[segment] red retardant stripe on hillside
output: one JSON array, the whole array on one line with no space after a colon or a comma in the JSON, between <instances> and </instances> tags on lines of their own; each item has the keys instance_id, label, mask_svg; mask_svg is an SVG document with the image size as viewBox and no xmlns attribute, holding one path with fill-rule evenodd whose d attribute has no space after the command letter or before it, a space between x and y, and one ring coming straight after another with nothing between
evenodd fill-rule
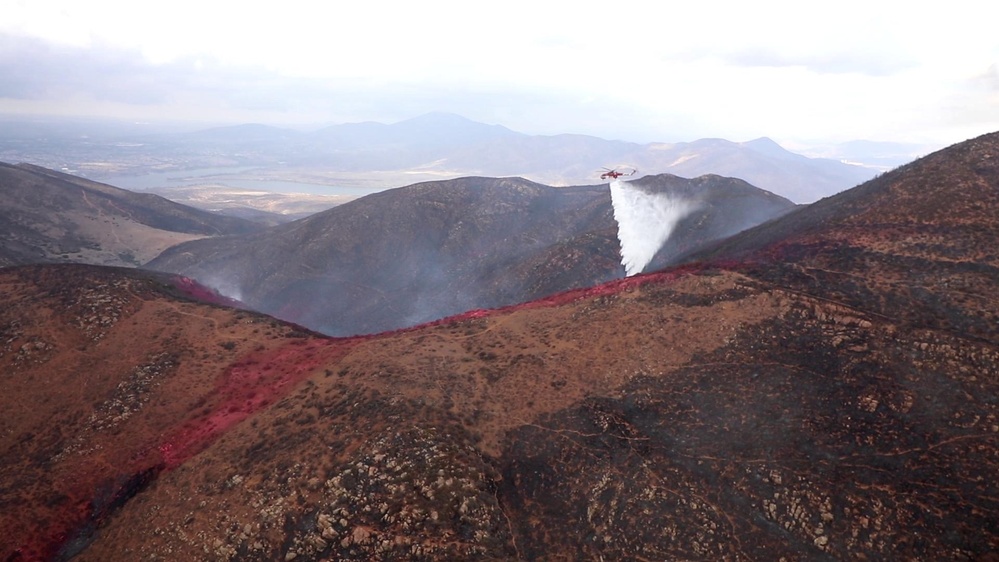
<instances>
[{"instance_id":1,"label":"red retardant stripe on hillside","mask_svg":"<svg viewBox=\"0 0 999 562\"><path fill-rule=\"evenodd\" d=\"M641 274L607 282L596 286L569 290L535 300L493 309L476 309L416 326L392 331L380 335L409 331L427 326L436 326L466 320L481 318L500 313L525 309L553 307L583 299L615 294L651 283L668 283L689 275L712 269L732 269L729 264L696 262L675 267L668 270L646 274Z\"/></svg>"},{"instance_id":2,"label":"red retardant stripe on hillside","mask_svg":"<svg viewBox=\"0 0 999 562\"><path fill-rule=\"evenodd\" d=\"M323 339L296 340L278 349L247 355L229 367L216 382L210 403L210 412L188 422L156 447L167 470L175 468L207 447L226 431L250 416L283 398L303 380L322 365L333 361L347 352L356 340L350 339L327 340Z\"/></svg>"},{"instance_id":3,"label":"red retardant stripe on hillside","mask_svg":"<svg viewBox=\"0 0 999 562\"><path fill-rule=\"evenodd\" d=\"M282 399L300 383L322 365L334 361L350 350L354 343L366 338L334 339L309 338L293 340L279 348L245 355L221 374L209 396L208 413L185 422L160 442L135 454L134 461L123 466L115 473L103 473L85 468L77 472L74 489L66 492L71 501L42 529L37 529L4 561L44 561L69 556L85 548L94 533L110 516L163 471L174 469L209 446L225 432L255 413Z\"/></svg>"}]
</instances>

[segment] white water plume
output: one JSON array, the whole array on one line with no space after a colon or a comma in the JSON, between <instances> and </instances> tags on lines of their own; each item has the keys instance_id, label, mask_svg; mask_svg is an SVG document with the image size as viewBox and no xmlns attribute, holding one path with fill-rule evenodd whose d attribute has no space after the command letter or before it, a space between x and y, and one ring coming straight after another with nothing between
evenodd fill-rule
<instances>
[{"instance_id":1,"label":"white water plume","mask_svg":"<svg viewBox=\"0 0 999 562\"><path fill-rule=\"evenodd\" d=\"M649 193L615 178L610 184L612 202L614 217L618 224L618 236L621 248L622 262L628 276L641 273L672 233L678 222L698 206L695 202L671 196L665 193Z\"/></svg>"}]
</instances>

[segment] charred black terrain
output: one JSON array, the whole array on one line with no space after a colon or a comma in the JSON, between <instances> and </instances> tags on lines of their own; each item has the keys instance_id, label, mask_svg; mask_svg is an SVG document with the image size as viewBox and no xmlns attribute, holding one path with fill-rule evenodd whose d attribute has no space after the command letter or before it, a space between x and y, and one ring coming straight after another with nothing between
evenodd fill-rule
<instances>
[{"instance_id":1,"label":"charred black terrain","mask_svg":"<svg viewBox=\"0 0 999 562\"><path fill-rule=\"evenodd\" d=\"M0 266L52 262L91 263L101 265L137 266L153 258L166 248L178 243L202 237L243 233L259 230L264 226L246 220L220 216L174 203L159 196L135 193L29 164L12 165L0 163Z\"/></svg>"},{"instance_id":2,"label":"charred black terrain","mask_svg":"<svg viewBox=\"0 0 999 562\"><path fill-rule=\"evenodd\" d=\"M329 339L256 314L193 300L211 294L188 279L134 270L49 265L0 269L0 381L4 391L0 449L0 559L369 560L993 560L999 550L999 317L999 133L956 145L813 207L802 209L713 249L702 261L490 312L481 311L406 330L353 339Z\"/></svg>"},{"instance_id":3,"label":"charred black terrain","mask_svg":"<svg viewBox=\"0 0 999 562\"><path fill-rule=\"evenodd\" d=\"M375 194L313 216L257 234L191 242L172 248L147 265L151 268L185 274L235 296L256 309L328 334L347 335L401 328L478 308L491 308L533 300L573 288L586 287L624 276L611 201L607 185L554 188L518 178L466 178L457 180L424 183ZM663 174L643 178L635 183L650 192L674 194L699 201L700 206L684 221L655 264L669 265L681 251L697 248L794 209L792 202L729 177L707 176L691 180Z\"/></svg>"}]
</instances>

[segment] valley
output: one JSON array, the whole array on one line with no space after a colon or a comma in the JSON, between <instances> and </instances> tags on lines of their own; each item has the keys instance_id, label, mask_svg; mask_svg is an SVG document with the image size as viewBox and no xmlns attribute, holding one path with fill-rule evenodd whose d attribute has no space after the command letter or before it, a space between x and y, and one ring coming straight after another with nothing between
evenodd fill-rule
<instances>
[{"instance_id":1,"label":"valley","mask_svg":"<svg viewBox=\"0 0 999 562\"><path fill-rule=\"evenodd\" d=\"M0 161L29 163L127 188L165 189L177 184L176 177L203 176L198 183L221 183L233 187L327 195L360 195L425 181L438 181L472 176L519 177L557 187L594 184L603 165L631 165L645 174L669 173L689 178L710 174L734 177L798 203L808 203L857 185L884 170L880 164L865 166L827 158L810 158L787 150L766 137L738 143L714 137L679 143L634 143L573 134L531 135L445 113L430 113L391 124L370 122L338 124L310 131L255 124L184 130L95 122L53 128L45 123L15 123L0 133Z\"/></svg>"}]
</instances>

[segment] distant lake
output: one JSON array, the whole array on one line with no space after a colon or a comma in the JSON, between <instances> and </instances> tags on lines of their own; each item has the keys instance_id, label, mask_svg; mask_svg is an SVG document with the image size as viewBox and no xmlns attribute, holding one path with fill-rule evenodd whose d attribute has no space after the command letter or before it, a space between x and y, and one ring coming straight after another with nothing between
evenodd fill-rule
<instances>
[{"instance_id":1,"label":"distant lake","mask_svg":"<svg viewBox=\"0 0 999 562\"><path fill-rule=\"evenodd\" d=\"M220 185L235 188L281 193L302 193L322 195L341 195L360 196L383 190L380 188L352 187L280 180L261 179L261 180L231 177L248 173L260 168L252 167L221 167L151 173L139 175L117 175L103 178L99 181L118 187L134 191L143 191L156 188L182 187L212 185Z\"/></svg>"}]
</instances>

